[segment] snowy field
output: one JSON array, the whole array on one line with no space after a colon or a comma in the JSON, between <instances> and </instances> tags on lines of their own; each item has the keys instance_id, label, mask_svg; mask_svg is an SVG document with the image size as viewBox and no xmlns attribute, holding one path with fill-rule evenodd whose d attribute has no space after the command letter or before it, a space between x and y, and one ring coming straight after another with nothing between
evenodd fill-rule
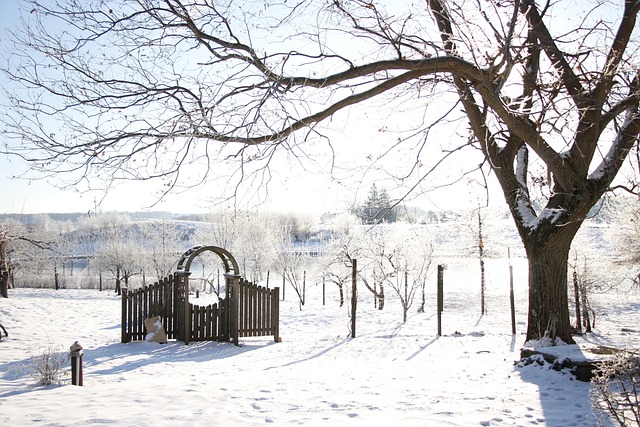
<instances>
[{"instance_id":1,"label":"snowy field","mask_svg":"<svg viewBox=\"0 0 640 427\"><path fill-rule=\"evenodd\" d=\"M336 426L591 426L598 425L591 408L588 383L578 381L567 371L556 372L547 365L516 366L523 343L526 324L526 265L523 259L516 262L516 302L518 334L512 336L509 310L507 265L505 260L488 260L487 315L480 316L477 260L465 269L463 264L450 263L445 274L445 303L443 315L443 336L438 338L435 308L435 276L428 292L426 313L418 313L416 300L404 325L398 301L390 295L384 311L377 311L367 290L360 288L356 338L349 338L349 306L338 307L336 290L329 287L326 306L322 305L320 286L309 286L306 306L300 312L292 289L288 289L281 307L281 344L267 338L241 339L241 347L218 342L157 344L144 342L120 344L120 299L112 291L25 289L10 290L10 299L0 299L0 321L10 333L0 344L0 425L85 426L91 425L172 426L242 426L265 425ZM561 350L571 357L585 357L594 345L640 348L640 298L638 294L593 295L597 316L595 333L576 338L579 344ZM65 352L77 339L84 348L84 387L71 386L69 374L60 385L37 386L30 373L30 360L48 347Z\"/></svg>"}]
</instances>

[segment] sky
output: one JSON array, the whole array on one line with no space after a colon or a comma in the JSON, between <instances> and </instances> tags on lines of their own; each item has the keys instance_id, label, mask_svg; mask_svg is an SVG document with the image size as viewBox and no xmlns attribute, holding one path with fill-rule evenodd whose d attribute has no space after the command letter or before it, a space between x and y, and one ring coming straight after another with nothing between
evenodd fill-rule
<instances>
[{"instance_id":1,"label":"sky","mask_svg":"<svg viewBox=\"0 0 640 427\"><path fill-rule=\"evenodd\" d=\"M25 174L28 170L28 164L17 158L10 158L0 155L0 186L1 190L0 213L31 213L54 212L83 212L93 209L93 197L89 196L81 197L73 191L60 191L51 180L32 180L15 178ZM2 29L17 23L20 17L17 0L0 0L2 11L0 15L0 25ZM4 59L4 51L8 49L7 38L3 30L0 37L0 48ZM0 84L4 85L8 84L5 77L0 75Z\"/></svg>"}]
</instances>

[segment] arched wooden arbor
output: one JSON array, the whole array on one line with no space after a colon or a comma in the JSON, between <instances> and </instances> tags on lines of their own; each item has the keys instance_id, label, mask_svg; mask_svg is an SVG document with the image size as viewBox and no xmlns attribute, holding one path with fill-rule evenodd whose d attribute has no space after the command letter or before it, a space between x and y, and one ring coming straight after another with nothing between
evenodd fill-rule
<instances>
[{"instance_id":1,"label":"arched wooden arbor","mask_svg":"<svg viewBox=\"0 0 640 427\"><path fill-rule=\"evenodd\" d=\"M195 258L205 252L211 252L217 255L221 260L225 270L224 276L226 284L225 289L225 298L219 302L218 309L222 311L219 317L223 324L221 329L222 333L222 339L226 341L233 341L238 344L237 337L233 336L232 330L234 329L232 322L232 317L226 315L232 307L230 306L232 289L238 283L241 278L237 262L230 252L222 248L215 246L195 246L184 253L178 261L174 274L176 282L177 294L177 339L181 340L188 344L192 335L190 332L193 328L193 321L192 308L189 302L189 277L191 273L190 268L191 264Z\"/></svg>"},{"instance_id":2,"label":"arched wooden arbor","mask_svg":"<svg viewBox=\"0 0 640 427\"><path fill-rule=\"evenodd\" d=\"M212 252L220 257L225 269L225 274L229 274L240 275L238 265L235 259L231 254L231 253L224 249L216 246L195 246L184 253L178 261L176 269L176 273L186 274L190 272L190 267L193 260L198 256L204 252Z\"/></svg>"},{"instance_id":3,"label":"arched wooden arbor","mask_svg":"<svg viewBox=\"0 0 640 427\"><path fill-rule=\"evenodd\" d=\"M212 340L233 342L238 346L240 337L264 336L273 335L276 342L280 342L279 331L279 288L270 289L250 283L242 278L237 262L230 252L217 246L196 246L186 251L178 261L173 275L149 286L133 291L123 290L122 323L122 342L143 340L146 334L144 327L144 319L160 316L166 328L167 336L184 342ZM189 300L189 279L193 260L205 252L212 252L221 259L225 272L225 296L216 303L205 307L191 304Z\"/></svg>"}]
</instances>

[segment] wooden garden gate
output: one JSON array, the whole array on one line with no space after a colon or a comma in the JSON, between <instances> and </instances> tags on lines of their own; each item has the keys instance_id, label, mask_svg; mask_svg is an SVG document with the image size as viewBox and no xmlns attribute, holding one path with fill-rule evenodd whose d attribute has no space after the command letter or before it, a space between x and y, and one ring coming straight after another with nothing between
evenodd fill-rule
<instances>
[{"instance_id":1,"label":"wooden garden gate","mask_svg":"<svg viewBox=\"0 0 640 427\"><path fill-rule=\"evenodd\" d=\"M279 331L279 288L269 289L244 280L239 273L238 264L229 252L221 248L213 246L197 246L186 251L179 260L174 274L154 284L135 290L122 289L122 343L146 339L145 319L160 316L168 338L184 341L186 345L191 341L201 341L212 340L233 342L238 346L240 337L267 336L273 335L276 342L280 342ZM191 263L199 255L207 251L212 252L219 256L225 269L225 298L220 298L217 303L206 306L193 305L189 301L189 280Z\"/></svg>"}]
</instances>

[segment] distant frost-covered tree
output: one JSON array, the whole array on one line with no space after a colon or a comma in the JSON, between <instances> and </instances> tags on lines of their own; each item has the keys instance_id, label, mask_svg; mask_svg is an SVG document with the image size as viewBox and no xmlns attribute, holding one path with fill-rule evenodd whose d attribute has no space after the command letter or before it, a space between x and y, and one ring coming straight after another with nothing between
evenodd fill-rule
<instances>
[{"instance_id":1,"label":"distant frost-covered tree","mask_svg":"<svg viewBox=\"0 0 640 427\"><path fill-rule=\"evenodd\" d=\"M416 228L402 223L385 227L385 233L367 232L372 240L369 240L370 244L361 251L360 260L365 262L359 264L363 269L361 273L362 280L370 291L381 296L379 300L384 307L384 290L387 286L395 293L399 300L403 311L403 322L407 321L408 312L413 305L416 297L421 293L422 299L422 304L419 310L424 312L426 280L431 271L431 266L433 261L434 247L427 235L428 231L423 228ZM374 283L373 290L367 278L373 276Z\"/></svg>"},{"instance_id":2,"label":"distant frost-covered tree","mask_svg":"<svg viewBox=\"0 0 640 427\"><path fill-rule=\"evenodd\" d=\"M640 203L636 197L617 197L611 213L611 224L607 236L607 240L614 249L616 258L622 261L623 265L629 266L634 270L630 275L635 286L640 287L640 271L637 266L640 265Z\"/></svg>"},{"instance_id":3,"label":"distant frost-covered tree","mask_svg":"<svg viewBox=\"0 0 640 427\"><path fill-rule=\"evenodd\" d=\"M262 213L257 213L247 218L246 227L242 233L243 239L243 243L236 253L242 260L243 268L246 272L247 279L257 282L265 279L265 276L273 262L276 255L274 248L273 241L276 235L275 228L277 223L276 219L273 215Z\"/></svg>"},{"instance_id":4,"label":"distant frost-covered tree","mask_svg":"<svg viewBox=\"0 0 640 427\"><path fill-rule=\"evenodd\" d=\"M359 238L361 231L358 227L360 220L352 213L346 212L334 217L330 224L329 238L324 242L325 246L318 259L321 267L324 280L337 286L338 290L340 307L342 307L345 301L345 292L352 280L352 258L358 256L358 249L351 243Z\"/></svg>"},{"instance_id":5,"label":"distant frost-covered tree","mask_svg":"<svg viewBox=\"0 0 640 427\"><path fill-rule=\"evenodd\" d=\"M173 273L173 269L180 256L186 249L186 237L178 222L161 218L161 219L137 223L140 235L140 240L145 243L140 248L142 259L142 269L145 275L151 275L151 281L157 281L162 279Z\"/></svg>"},{"instance_id":6,"label":"distant frost-covered tree","mask_svg":"<svg viewBox=\"0 0 640 427\"><path fill-rule=\"evenodd\" d=\"M276 223L277 230L274 235L273 246L275 250L275 257L274 261L275 267L294 290L298 298L300 311L305 304L306 300L306 288L307 274L309 274L309 279L316 279L321 273L317 271L318 265L315 261L312 253L308 247L298 241L296 228L296 223L283 217L279 217L283 220Z\"/></svg>"},{"instance_id":7,"label":"distant frost-covered tree","mask_svg":"<svg viewBox=\"0 0 640 427\"><path fill-rule=\"evenodd\" d=\"M97 235L95 253L99 266L111 273L115 280L115 291L120 293L122 286L128 287L132 278L142 273L145 246L138 228L133 224L127 215L112 213L100 214L95 223Z\"/></svg>"},{"instance_id":8,"label":"distant frost-covered tree","mask_svg":"<svg viewBox=\"0 0 640 427\"><path fill-rule=\"evenodd\" d=\"M218 246L230 252L237 260L242 273L250 280L262 280L274 257L274 250L273 239L275 239L278 221L276 215L261 212L245 211L230 209L212 210L205 218L206 226L198 228L193 239L194 243L200 245L211 245Z\"/></svg>"},{"instance_id":9,"label":"distant frost-covered tree","mask_svg":"<svg viewBox=\"0 0 640 427\"><path fill-rule=\"evenodd\" d=\"M15 285L15 275L21 272L23 276L32 275L29 285L41 287L45 285L42 277L38 275L48 267L47 272L51 273L51 277L53 280L53 265L55 257L52 248L54 244L51 234L43 230L42 227L28 226L16 220L11 220L0 224L0 295L8 299L8 289L11 285Z\"/></svg>"},{"instance_id":10,"label":"distant frost-covered tree","mask_svg":"<svg viewBox=\"0 0 640 427\"><path fill-rule=\"evenodd\" d=\"M365 286L373 295L377 302L378 309L383 310L385 306L385 292L386 286L396 281L399 272L399 268L397 256L398 247L396 246L397 242L390 238L390 226L372 228L359 236L360 238L354 242L357 250L358 268L359 279L363 282Z\"/></svg>"}]
</instances>

